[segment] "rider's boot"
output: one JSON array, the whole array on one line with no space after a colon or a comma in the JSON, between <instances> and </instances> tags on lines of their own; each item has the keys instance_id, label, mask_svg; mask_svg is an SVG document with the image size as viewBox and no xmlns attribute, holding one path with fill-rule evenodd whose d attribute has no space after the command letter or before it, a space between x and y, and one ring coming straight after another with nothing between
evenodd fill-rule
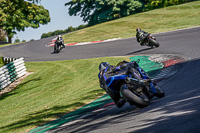
<instances>
[{"instance_id":1,"label":"rider's boot","mask_svg":"<svg viewBox=\"0 0 200 133\"><path fill-rule=\"evenodd\" d=\"M127 102L122 98L121 97L119 93L120 92L113 92L111 89L107 88L106 89L107 94L111 97L117 107L120 108Z\"/></svg>"},{"instance_id":2,"label":"rider's boot","mask_svg":"<svg viewBox=\"0 0 200 133\"><path fill-rule=\"evenodd\" d=\"M120 108L127 102L122 98L121 98L115 102L116 106L119 108Z\"/></svg>"},{"instance_id":3,"label":"rider's boot","mask_svg":"<svg viewBox=\"0 0 200 133\"><path fill-rule=\"evenodd\" d=\"M62 44L62 48L65 48L65 46L66 45Z\"/></svg>"}]
</instances>

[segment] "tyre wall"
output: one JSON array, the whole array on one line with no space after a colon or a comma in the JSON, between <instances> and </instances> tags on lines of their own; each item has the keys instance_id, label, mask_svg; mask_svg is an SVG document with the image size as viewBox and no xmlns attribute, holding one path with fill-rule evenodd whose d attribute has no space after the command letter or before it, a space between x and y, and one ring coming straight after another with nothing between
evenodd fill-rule
<instances>
[{"instance_id":1,"label":"tyre wall","mask_svg":"<svg viewBox=\"0 0 200 133\"><path fill-rule=\"evenodd\" d=\"M27 73L26 70L27 70L25 65L24 58L22 57L20 58L15 60L7 64L0 68L0 90L4 89L5 88L10 84L16 80L17 79L21 77Z\"/></svg>"}]
</instances>

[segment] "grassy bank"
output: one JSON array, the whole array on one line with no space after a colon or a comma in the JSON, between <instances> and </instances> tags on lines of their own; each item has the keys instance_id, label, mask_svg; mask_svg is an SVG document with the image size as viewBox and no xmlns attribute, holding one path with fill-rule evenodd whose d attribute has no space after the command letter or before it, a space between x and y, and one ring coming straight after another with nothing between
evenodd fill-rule
<instances>
[{"instance_id":1,"label":"grassy bank","mask_svg":"<svg viewBox=\"0 0 200 133\"><path fill-rule=\"evenodd\" d=\"M0 45L0 49L2 47L4 47L12 45L16 45L11 43L9 44L4 44Z\"/></svg>"},{"instance_id":2,"label":"grassy bank","mask_svg":"<svg viewBox=\"0 0 200 133\"><path fill-rule=\"evenodd\" d=\"M4 64L1 54L0 57L0 67L4 66Z\"/></svg>"},{"instance_id":3,"label":"grassy bank","mask_svg":"<svg viewBox=\"0 0 200 133\"><path fill-rule=\"evenodd\" d=\"M129 60L129 57L114 57L110 58L98 58L94 59L74 60L67 61L45 62L27 62L26 65L29 71L34 72L34 73L25 78L21 84L17 86L15 90L0 97L0 132L4 133L8 132L12 133L17 132L26 132L40 124L46 123L47 121L52 120L66 113L76 109L80 107L94 99L103 94L105 92L99 87L98 78L98 66L101 61L107 61L115 65L118 61L125 60Z\"/></svg>"},{"instance_id":4,"label":"grassy bank","mask_svg":"<svg viewBox=\"0 0 200 133\"><path fill-rule=\"evenodd\" d=\"M64 36L65 43L85 42L92 41L102 40L120 37L125 38L132 37L136 34L135 30L138 26L139 27L151 33L155 33L173 30L191 27L198 26L200 26L200 1L194 1L196 2L185 3L187 4L178 5L160 9L158 9L146 12L133 15L116 20L100 24L87 28L78 31L65 35Z\"/></svg>"}]
</instances>

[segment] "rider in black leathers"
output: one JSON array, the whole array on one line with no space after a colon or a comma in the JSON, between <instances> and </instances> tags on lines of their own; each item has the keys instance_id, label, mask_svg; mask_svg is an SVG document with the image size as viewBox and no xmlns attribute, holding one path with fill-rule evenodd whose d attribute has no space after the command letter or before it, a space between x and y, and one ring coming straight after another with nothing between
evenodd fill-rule
<instances>
[{"instance_id":1,"label":"rider in black leathers","mask_svg":"<svg viewBox=\"0 0 200 133\"><path fill-rule=\"evenodd\" d=\"M143 46L144 45L144 41L149 33L144 31L139 28L137 28L136 31L137 33L136 34L137 42L140 42L140 45Z\"/></svg>"},{"instance_id":2,"label":"rider in black leathers","mask_svg":"<svg viewBox=\"0 0 200 133\"><path fill-rule=\"evenodd\" d=\"M65 48L64 41L61 35L58 35L58 36L55 43L58 41L62 42L61 43L60 45L62 45L62 48Z\"/></svg>"},{"instance_id":3,"label":"rider in black leathers","mask_svg":"<svg viewBox=\"0 0 200 133\"><path fill-rule=\"evenodd\" d=\"M122 61L124 62L119 62L124 65L119 65L115 66L108 64L110 63L105 62L101 62L99 66L99 71L100 71L98 75L99 79L100 87L103 88L112 99L118 108L120 108L125 104L125 100L121 97L119 92L114 91L108 87L107 88L106 81L107 79L112 76L116 75L120 70L125 68L126 69L127 69L126 64L133 65L135 68L139 65L134 61L130 63L126 61ZM137 78L139 81L138 77L134 77Z\"/></svg>"}]
</instances>

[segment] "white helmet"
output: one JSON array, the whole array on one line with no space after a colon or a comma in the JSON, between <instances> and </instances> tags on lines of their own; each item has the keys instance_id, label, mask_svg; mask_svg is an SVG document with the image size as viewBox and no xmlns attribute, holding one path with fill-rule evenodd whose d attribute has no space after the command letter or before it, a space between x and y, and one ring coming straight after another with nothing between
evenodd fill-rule
<instances>
[{"instance_id":1,"label":"white helmet","mask_svg":"<svg viewBox=\"0 0 200 133\"><path fill-rule=\"evenodd\" d=\"M62 37L60 36L62 35L58 35L58 38Z\"/></svg>"}]
</instances>

